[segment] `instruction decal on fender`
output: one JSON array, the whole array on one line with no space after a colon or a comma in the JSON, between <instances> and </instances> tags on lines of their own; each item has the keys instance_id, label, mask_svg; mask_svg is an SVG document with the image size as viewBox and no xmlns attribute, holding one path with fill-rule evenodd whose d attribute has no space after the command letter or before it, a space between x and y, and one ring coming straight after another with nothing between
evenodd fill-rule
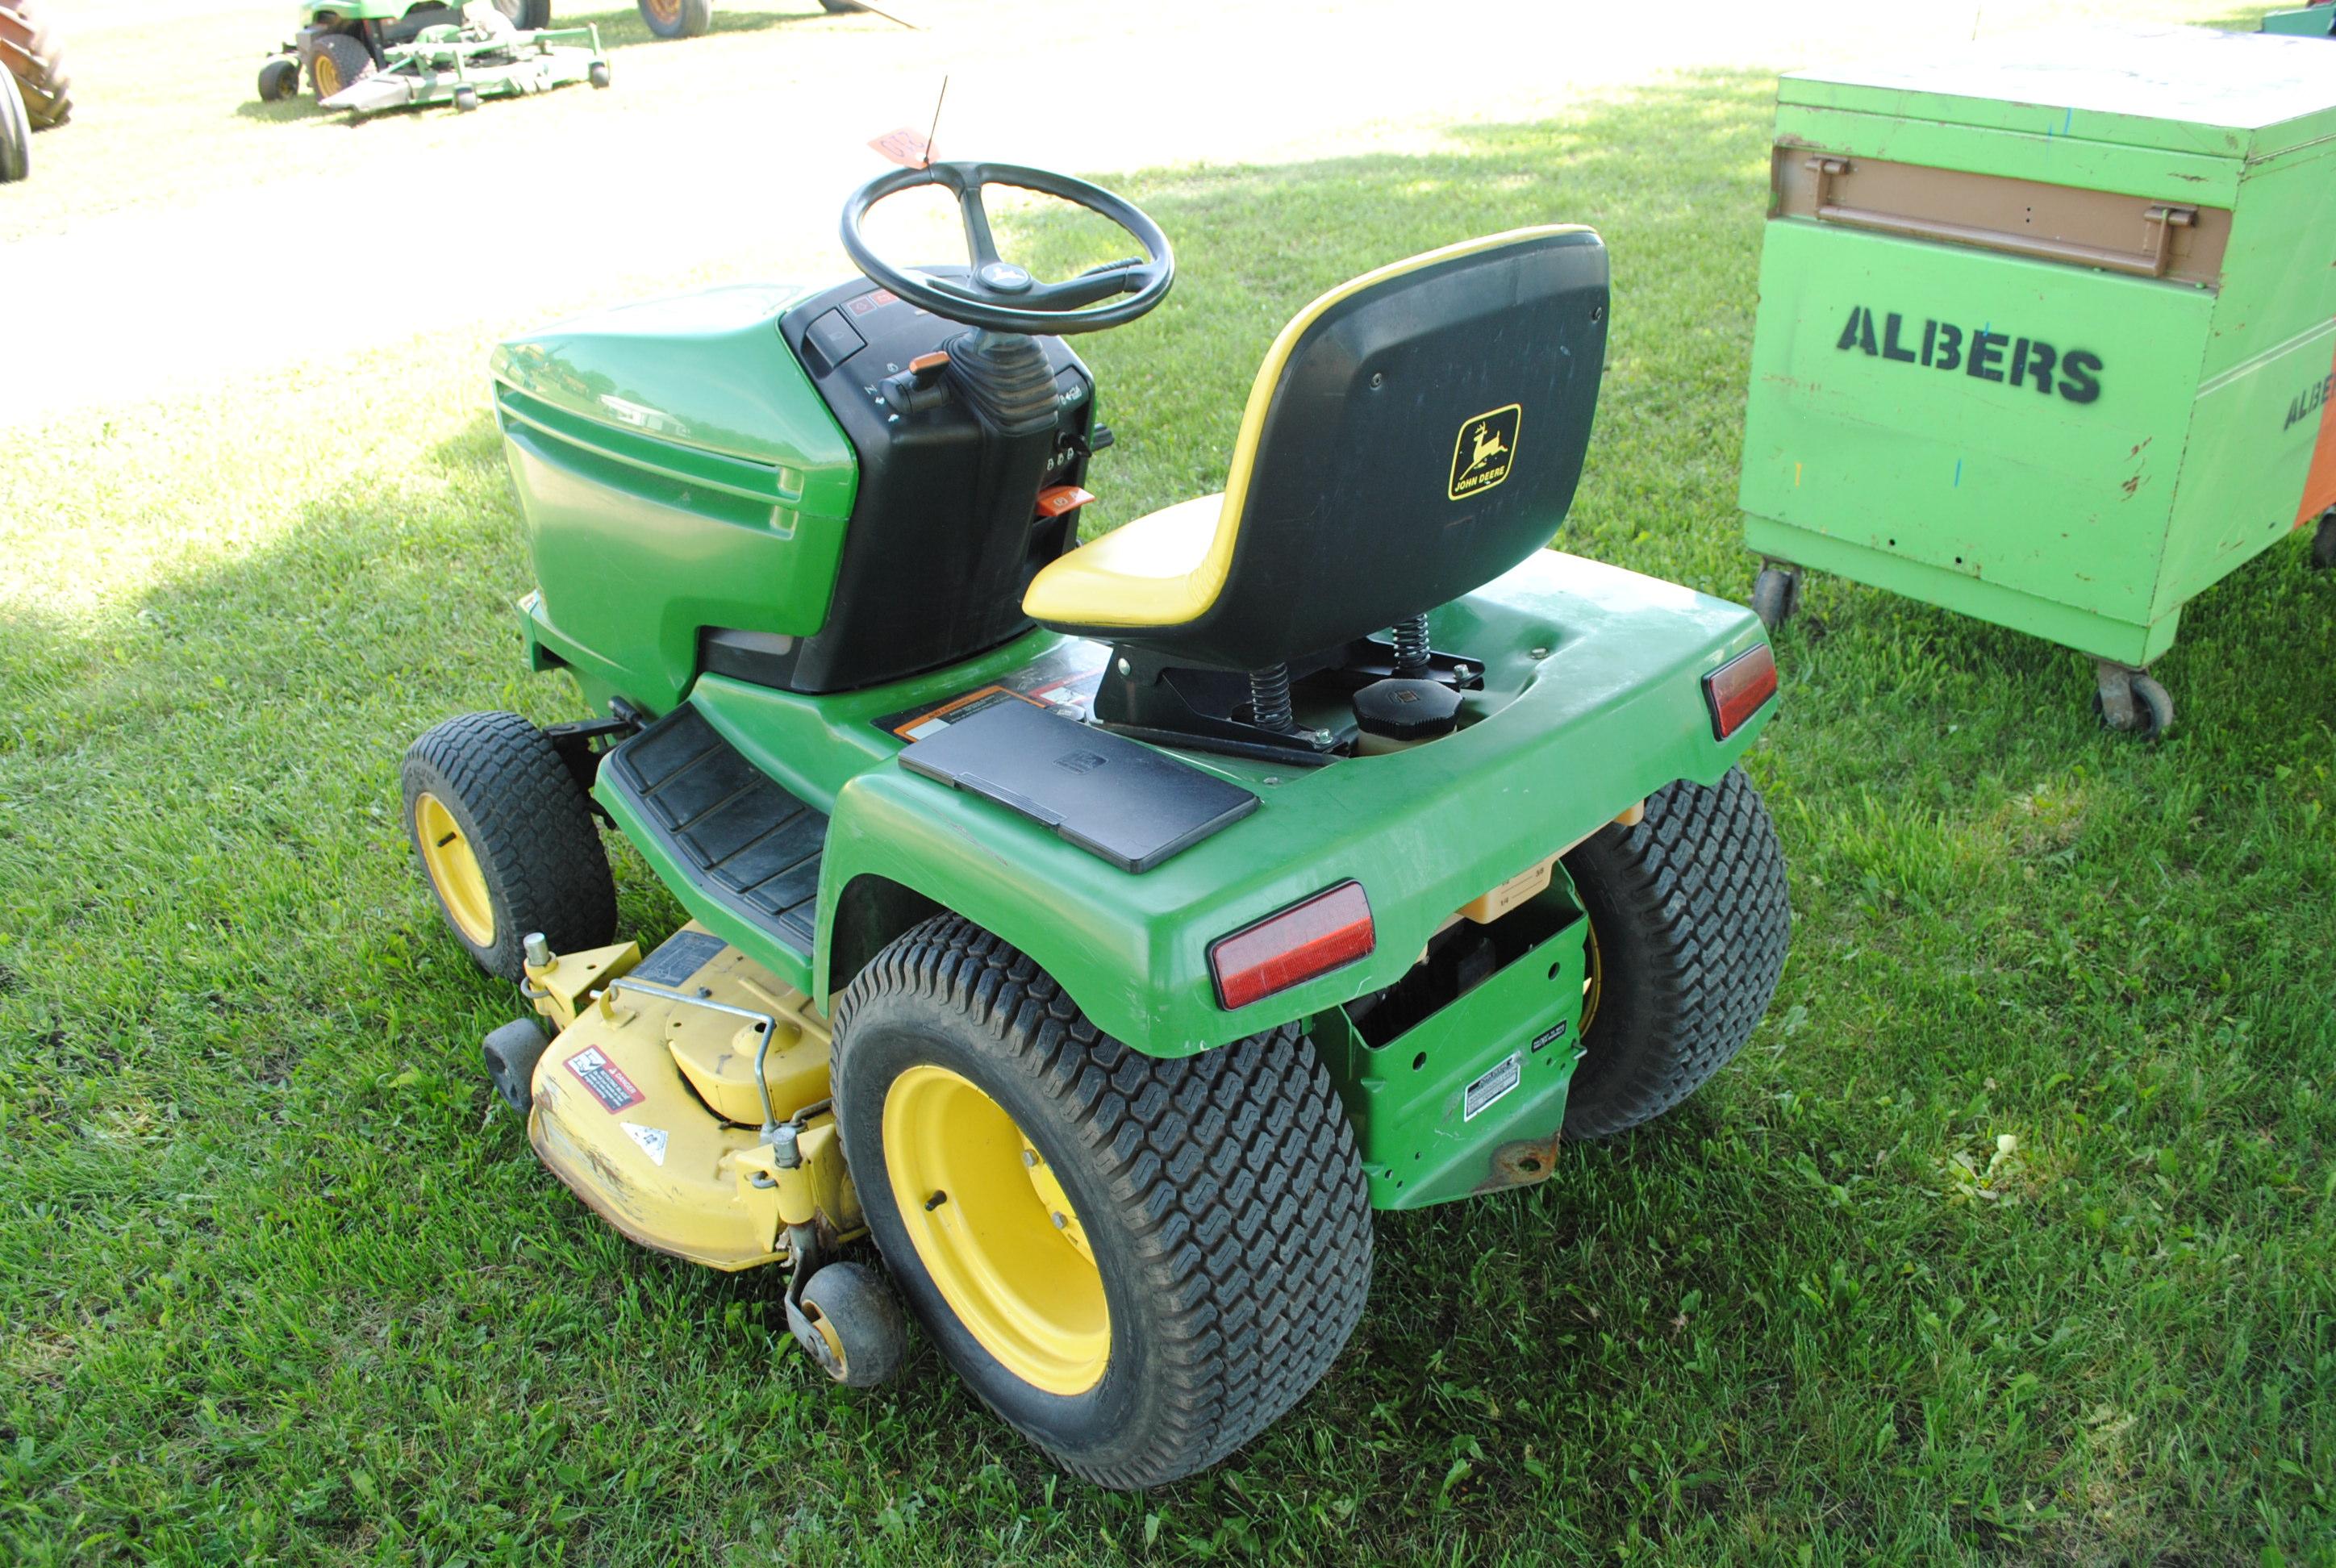
<instances>
[{"instance_id":1,"label":"instruction decal on fender","mask_svg":"<svg viewBox=\"0 0 2336 1568\"><path fill-rule=\"evenodd\" d=\"M599 1047L589 1047L566 1059L564 1065L612 1115L643 1102L647 1098L624 1071L612 1063Z\"/></svg>"},{"instance_id":2,"label":"instruction decal on fender","mask_svg":"<svg viewBox=\"0 0 2336 1568\"><path fill-rule=\"evenodd\" d=\"M1520 1054L1513 1052L1469 1085L1464 1092L1464 1121L1471 1120L1515 1088L1522 1082L1522 1058Z\"/></svg>"},{"instance_id":3,"label":"instruction decal on fender","mask_svg":"<svg viewBox=\"0 0 2336 1568\"><path fill-rule=\"evenodd\" d=\"M1499 485L1508 477L1519 434L1522 414L1521 404L1512 404L1472 417L1463 424L1455 438L1447 494L1450 500L1459 501Z\"/></svg>"},{"instance_id":4,"label":"instruction decal on fender","mask_svg":"<svg viewBox=\"0 0 2336 1568\"><path fill-rule=\"evenodd\" d=\"M654 1164L661 1168L665 1162L669 1137L667 1130L649 1127L629 1122L619 1123L627 1133L639 1146Z\"/></svg>"}]
</instances>

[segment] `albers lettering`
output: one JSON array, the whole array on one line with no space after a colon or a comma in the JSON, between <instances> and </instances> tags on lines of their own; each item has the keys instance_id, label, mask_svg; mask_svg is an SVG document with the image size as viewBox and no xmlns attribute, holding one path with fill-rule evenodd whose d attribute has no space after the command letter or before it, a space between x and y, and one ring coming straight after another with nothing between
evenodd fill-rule
<instances>
[{"instance_id":1,"label":"albers lettering","mask_svg":"<svg viewBox=\"0 0 2336 1568\"><path fill-rule=\"evenodd\" d=\"M2336 394L2336 374L2331 374L2311 385L2290 403L2282 433L2321 411Z\"/></svg>"},{"instance_id":2,"label":"albers lettering","mask_svg":"<svg viewBox=\"0 0 2336 1568\"><path fill-rule=\"evenodd\" d=\"M1878 318L1871 307L1854 306L1835 344L1837 349L1947 372L1960 370L1971 377L2015 387L2031 387L2045 396L2056 394L2075 404L2091 404L2100 396L2101 356L2086 349L2060 350L2044 340L1981 327L1967 331L1954 323L1924 318L1917 331L1900 312L1883 312Z\"/></svg>"}]
</instances>

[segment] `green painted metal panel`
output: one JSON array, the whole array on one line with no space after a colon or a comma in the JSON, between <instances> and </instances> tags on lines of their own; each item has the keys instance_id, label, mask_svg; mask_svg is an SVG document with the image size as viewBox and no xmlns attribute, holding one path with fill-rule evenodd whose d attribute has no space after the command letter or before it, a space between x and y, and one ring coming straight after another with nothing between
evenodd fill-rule
<instances>
[{"instance_id":1,"label":"green painted metal panel","mask_svg":"<svg viewBox=\"0 0 2336 1568\"><path fill-rule=\"evenodd\" d=\"M1369 1044L1338 1008L1315 1018L1310 1031L1353 1125L1375 1208L1411 1209L1535 1181L1549 1174L1579 1049L1586 962L1586 921L1562 873L1537 904L1506 917L1514 920L1546 911L1553 928L1532 948L1418 1026L1377 1047Z\"/></svg>"},{"instance_id":2,"label":"green painted metal panel","mask_svg":"<svg viewBox=\"0 0 2336 1568\"><path fill-rule=\"evenodd\" d=\"M2149 28L2093 34L2084 48L2047 34L1980 51L1787 79L1780 89L1778 142L1794 150L2011 179L2229 213L2222 263L2198 281L2138 277L1935 239L1882 234L1774 209L1765 241L1739 497L1749 546L1766 555L1867 582L2121 662L2141 665L2170 647L2186 600L2336 501L2336 467L2313 463L2336 337L2336 53L2296 40ZM2050 394L2018 373L2022 340L2052 347ZM1980 332L2008 335L1998 365L1975 367L1967 348ZM2071 386L2066 373L2081 350L2087 385ZM1935 348L1952 328L1958 350Z\"/></svg>"},{"instance_id":3,"label":"green painted metal panel","mask_svg":"<svg viewBox=\"0 0 2336 1568\"><path fill-rule=\"evenodd\" d=\"M1779 102L1849 110L1904 120L2235 159L2261 159L2336 134L2336 102L2328 92L2336 63L2316 58L2304 40L2185 27L2123 24L2045 31L1787 75L1779 82Z\"/></svg>"},{"instance_id":4,"label":"green painted metal panel","mask_svg":"<svg viewBox=\"0 0 2336 1568\"><path fill-rule=\"evenodd\" d=\"M2262 20L2261 26L2263 32L2326 39L2336 34L2336 4L2324 4L2292 10L2267 14Z\"/></svg>"},{"instance_id":5,"label":"green painted metal panel","mask_svg":"<svg viewBox=\"0 0 2336 1568\"><path fill-rule=\"evenodd\" d=\"M777 319L804 291L753 285L631 306L559 324L500 345L493 356L497 417L527 527L540 598L530 616L533 640L575 667L589 685L614 689L659 713L682 698L697 667L699 633L706 626L802 637L823 624L857 487L853 450L780 336Z\"/></svg>"}]
</instances>

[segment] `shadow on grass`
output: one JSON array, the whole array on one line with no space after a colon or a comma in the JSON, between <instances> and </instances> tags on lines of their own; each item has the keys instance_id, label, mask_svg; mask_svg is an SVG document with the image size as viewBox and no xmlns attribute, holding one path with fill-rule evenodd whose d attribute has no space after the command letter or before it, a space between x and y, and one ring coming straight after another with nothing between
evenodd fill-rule
<instances>
[{"instance_id":1,"label":"shadow on grass","mask_svg":"<svg viewBox=\"0 0 2336 1568\"><path fill-rule=\"evenodd\" d=\"M54 617L0 621L0 755L29 788L0 817L15 940L0 1008L0 1080L39 1087L8 1132L29 1150L0 1250L42 1265L1 1272L0 1319L103 1326L102 1342L14 1395L8 1421L40 1439L0 1538L39 1563L116 1529L115 1555L661 1558L684 1540L825 1563L881 1536L897 1556L1078 1562L1105 1553L1384 1560L1604 1557L1636 1541L1687 1560L2214 1557L2291 1519L2290 1547L2312 1534L2309 1452L2328 1435L2312 1370L2330 1232L2278 1151L2325 1146L2321 1114L2218 1037L2325 1079L2336 1050L2307 1036L2332 979L2300 915L2314 895L2264 871L2285 818L2233 787L2248 750L2307 747L2336 697L2304 680L2226 681L2197 740L2148 752L2103 742L2068 716L2085 677L2057 650L1864 589L1827 589L1830 637L1782 638L1788 675L1810 685L1757 757L1801 873L1796 963L1751 1051L1680 1112L1614 1144L1569 1148L1543 1187L1383 1221L1372 1307L1328 1381L1219 1470L1134 1500L1065 1482L922 1352L911 1379L872 1396L829 1390L788 1345L775 1276L718 1276L629 1248L536 1165L476 1069L474 1041L517 1006L447 939L411 870L395 810L397 758L412 735L463 708L569 716L573 696L520 670L510 607L530 576L492 425L483 413L306 501L276 544L161 584L95 634ZM1530 222L1586 220L1604 232L1616 268L1611 363L1570 547L1667 577L1740 590L1733 481L1765 184L1767 80L1704 75L1538 124L1454 127L1436 150L1281 166L1102 175L1159 219L1180 249L1177 293L1146 322L1081 340L1120 438L1096 484L1123 517L1214 487L1258 356L1291 311L1346 277L1439 243ZM2336 647L2336 600L2282 557L2216 590L2185 630L2203 688L2273 640ZM2093 837L1996 842L1973 794L2068 779L2125 811ZM84 1130L166 1100L175 1164L135 1165ZM2036 1174L1980 1203L1955 1183L2016 1127ZM625 867L622 929L654 940L679 912L638 862ZM1050 270L1080 257L1066 226L1017 220L1008 243ZM1928 881L1910 864L1981 842ZM198 1200L217 1228L192 1238L179 1216Z\"/></svg>"}]
</instances>

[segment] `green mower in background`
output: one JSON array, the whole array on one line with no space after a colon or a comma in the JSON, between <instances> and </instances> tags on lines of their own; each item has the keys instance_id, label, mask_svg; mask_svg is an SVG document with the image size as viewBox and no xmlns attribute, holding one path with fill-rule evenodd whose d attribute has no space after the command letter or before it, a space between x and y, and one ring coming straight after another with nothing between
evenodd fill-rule
<instances>
[{"instance_id":1,"label":"green mower in background","mask_svg":"<svg viewBox=\"0 0 2336 1568\"><path fill-rule=\"evenodd\" d=\"M258 95L267 102L294 97L305 76L320 108L348 112L354 119L393 109L451 102L459 112L473 112L486 97L526 95L588 80L597 89L611 85L610 67L595 27L550 28L550 0L476 0L469 5L446 5L432 0L401 5L394 0L333 0L302 6L302 27L258 73Z\"/></svg>"},{"instance_id":2,"label":"green mower in background","mask_svg":"<svg viewBox=\"0 0 2336 1568\"><path fill-rule=\"evenodd\" d=\"M954 162L886 173L849 200L842 239L862 275L827 287L733 287L616 309L510 339L493 355L493 400L537 579L520 607L530 667L569 675L598 716L542 730L507 712L454 717L416 741L403 765L404 823L453 932L482 969L521 986L535 1012L487 1037L487 1070L544 1163L616 1229L644 1245L724 1270L784 1263L788 1323L818 1366L856 1387L889 1377L906 1345L899 1298L985 1403L1069 1471L1111 1487L1161 1485L1216 1462L1290 1407L1329 1368L1361 1317L1372 1267L1371 1210L1415 1208L1546 1180L1566 1139L1614 1135L1676 1106L1738 1051L1767 1007L1786 954L1786 878L1767 813L1737 763L1773 714L1776 670L1760 622L1739 606L1544 547L1563 520L1588 450L1608 331L1607 254L1588 228L1528 228L1393 262L1314 300L1274 339L1247 401L1225 486L1076 543L1096 459L1114 441L1074 335L1128 326L1166 297L1176 269L1167 237L1131 202L1086 182L1031 168ZM1049 283L999 256L983 200L993 185L1051 195L1118 224L1136 258ZM934 184L961 206L968 261L909 269L871 251L861 221L880 200ZM650 949L621 938L599 822L629 839L692 918ZM868 1239L893 1283L851 1252Z\"/></svg>"}]
</instances>

